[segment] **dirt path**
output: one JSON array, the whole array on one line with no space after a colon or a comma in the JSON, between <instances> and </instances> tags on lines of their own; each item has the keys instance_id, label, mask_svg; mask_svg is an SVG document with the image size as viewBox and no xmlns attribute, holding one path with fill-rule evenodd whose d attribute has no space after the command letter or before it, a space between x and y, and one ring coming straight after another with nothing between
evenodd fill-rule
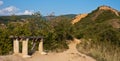
<instances>
[{"instance_id":1,"label":"dirt path","mask_svg":"<svg viewBox=\"0 0 120 61\"><path fill-rule=\"evenodd\" d=\"M12 56L1 57L2 59L6 60L4 61L7 61L7 60L4 59L8 58L6 59L8 59L8 61L92 61L96 61L94 59L90 57L80 53L77 51L76 46L77 43L75 42L73 42L69 44L69 49L68 50L61 53L48 53L48 55L40 55L37 53L36 53L30 58L23 58L18 56L14 56L10 55Z\"/></svg>"}]
</instances>

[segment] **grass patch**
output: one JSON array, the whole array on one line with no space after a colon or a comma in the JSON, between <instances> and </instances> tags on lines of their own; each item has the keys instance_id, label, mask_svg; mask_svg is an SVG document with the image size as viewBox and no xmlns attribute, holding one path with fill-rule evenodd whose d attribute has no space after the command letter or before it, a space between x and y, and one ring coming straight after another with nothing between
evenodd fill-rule
<instances>
[{"instance_id":1,"label":"grass patch","mask_svg":"<svg viewBox=\"0 0 120 61\"><path fill-rule=\"evenodd\" d=\"M119 61L120 59L119 55L120 57L120 47L118 46L116 46L112 44L111 43L106 41L107 42L103 41L105 42L97 41L98 42L91 41L87 41L85 40L83 41L79 44L77 46L78 51L93 57L94 58L98 61Z\"/></svg>"}]
</instances>

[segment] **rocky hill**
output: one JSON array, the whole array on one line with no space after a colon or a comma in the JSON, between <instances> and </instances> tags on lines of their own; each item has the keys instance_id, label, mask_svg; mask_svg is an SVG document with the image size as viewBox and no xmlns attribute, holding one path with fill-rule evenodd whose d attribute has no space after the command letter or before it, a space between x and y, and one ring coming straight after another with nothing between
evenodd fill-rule
<instances>
[{"instance_id":1,"label":"rocky hill","mask_svg":"<svg viewBox=\"0 0 120 61\"><path fill-rule=\"evenodd\" d=\"M81 22L82 23L83 21L85 25L85 23L91 24L88 22L94 23L92 22L97 23L103 22L111 25L115 28L120 28L120 20L119 11L112 8L108 6L102 6L98 7L98 8L87 15L82 17L84 19L80 19L81 15L74 17L77 18L73 20L72 23L76 23L76 22L80 23ZM79 20L78 21L78 19L79 19ZM75 22L75 20L76 20L76 21Z\"/></svg>"},{"instance_id":2,"label":"rocky hill","mask_svg":"<svg viewBox=\"0 0 120 61\"><path fill-rule=\"evenodd\" d=\"M119 16L119 12L116 10L108 6L101 6L100 5L99 10L109 10L113 12L118 16Z\"/></svg>"},{"instance_id":3,"label":"rocky hill","mask_svg":"<svg viewBox=\"0 0 120 61\"><path fill-rule=\"evenodd\" d=\"M120 16L120 12L119 11L108 6L101 6L99 7L95 10L93 12L89 13L89 15L88 18L90 15L91 18L90 19L94 21L95 19L96 21L97 17L102 16L100 15L104 15L104 13L109 11L111 14L116 14L113 16L117 15L115 16L118 17ZM85 18L88 14L79 14L81 15L77 15L72 21L72 24L74 24L80 21L81 21L81 19ZM106 18L108 17L106 15L105 14ZM91 15L91 13L92 13L92 14ZM108 18L108 19L109 19L110 18ZM117 27L118 27L118 26L117 25Z\"/></svg>"}]
</instances>

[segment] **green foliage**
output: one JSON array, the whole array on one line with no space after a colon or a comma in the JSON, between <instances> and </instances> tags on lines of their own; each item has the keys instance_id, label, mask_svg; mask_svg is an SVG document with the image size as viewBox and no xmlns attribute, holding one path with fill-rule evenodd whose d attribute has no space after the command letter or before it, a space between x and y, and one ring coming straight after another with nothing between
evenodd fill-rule
<instances>
[{"instance_id":1,"label":"green foliage","mask_svg":"<svg viewBox=\"0 0 120 61\"><path fill-rule=\"evenodd\" d=\"M61 16L59 16L55 18L52 20L48 21L42 18L41 14L38 12L37 12L31 16L34 16L29 18L24 18L24 21L10 21L10 22L6 24L6 28L4 30L0 29L0 53L1 55L8 54L13 51L13 45L12 47L13 43L12 43L13 41L8 37L12 35L15 36L43 36L44 38L44 50L51 51L53 51L60 52L65 50L68 49L67 42L66 40L68 39L72 39L74 37L73 33L74 34L73 26L70 21L72 19L67 17ZM29 53L32 46L31 43L33 42L28 42L30 43L29 46ZM12 16L9 18L14 20L16 16ZM21 52L21 48L22 48L20 45L20 50ZM37 46L35 48L37 51ZM37 44L38 46L38 41Z\"/></svg>"},{"instance_id":2,"label":"green foliage","mask_svg":"<svg viewBox=\"0 0 120 61\"><path fill-rule=\"evenodd\" d=\"M8 54L12 52L12 42L9 38L10 34L9 34L7 29L0 29L0 54L4 54L2 55L7 54Z\"/></svg>"},{"instance_id":3,"label":"green foliage","mask_svg":"<svg viewBox=\"0 0 120 61\"><path fill-rule=\"evenodd\" d=\"M108 10L109 11L103 11L101 14L97 16L96 21L97 22L104 22L102 21L113 19L118 18L115 14L115 13Z\"/></svg>"},{"instance_id":4,"label":"green foliage","mask_svg":"<svg viewBox=\"0 0 120 61\"><path fill-rule=\"evenodd\" d=\"M65 17L60 17L62 16L58 17L49 22L51 24L48 26L52 28L49 28L49 30L46 36L47 36L45 42L45 44L44 44L47 50L53 50L51 51L55 50L59 52L60 51L62 51L60 49L64 50L68 49L67 42L64 40L70 39L74 38L73 37L72 33L74 33L73 30L73 28L70 22L70 19L69 19Z\"/></svg>"}]
</instances>

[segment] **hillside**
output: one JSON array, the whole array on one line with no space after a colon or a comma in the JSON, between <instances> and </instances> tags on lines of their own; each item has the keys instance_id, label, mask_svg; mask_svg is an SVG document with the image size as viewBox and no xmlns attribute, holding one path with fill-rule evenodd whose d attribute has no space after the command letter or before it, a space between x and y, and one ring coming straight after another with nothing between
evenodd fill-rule
<instances>
[{"instance_id":1,"label":"hillside","mask_svg":"<svg viewBox=\"0 0 120 61\"><path fill-rule=\"evenodd\" d=\"M98 17L102 16L100 14L103 14L103 16L105 11L107 12L107 11L110 11L111 12L111 14L115 14L118 17L120 16L120 14L118 10L116 10L108 6L101 6L99 7L96 10L94 10L95 12L92 12L92 15L90 15L90 12L89 15L92 17L90 18L91 20L97 20ZM80 14L80 15L78 15L72 20L72 24L74 24L82 20L81 19L85 18L88 14ZM115 21L117 22L114 22L114 25L113 26L119 28L119 25L117 24L118 23L118 21L116 21L117 19ZM111 24L113 24L112 22ZM104 12L103 11L104 11ZM107 16L106 16L107 17ZM110 18L109 19L110 19ZM113 19L114 20L114 19Z\"/></svg>"},{"instance_id":2,"label":"hillside","mask_svg":"<svg viewBox=\"0 0 120 61\"><path fill-rule=\"evenodd\" d=\"M11 16L0 16L0 23L6 23L11 22L22 21L23 19L30 18L35 18L35 16L33 15L13 15ZM60 17L58 16L42 16L42 19L49 20L51 20L57 17ZM67 14L65 15L59 15L61 16L69 18L73 18L77 15L75 14Z\"/></svg>"},{"instance_id":3,"label":"hillside","mask_svg":"<svg viewBox=\"0 0 120 61\"><path fill-rule=\"evenodd\" d=\"M111 24L113 27L118 28L119 28L120 24L119 26L120 17L118 13L120 12L116 10L107 6L101 6L99 7L95 10L90 13L84 18L80 20L81 21L77 23L82 23L82 22L90 24L89 22L93 23L94 22L98 23L102 22L106 23L107 21L107 24Z\"/></svg>"},{"instance_id":4,"label":"hillside","mask_svg":"<svg viewBox=\"0 0 120 61\"><path fill-rule=\"evenodd\" d=\"M5 23L12 22L21 21L23 19L30 18L34 18L34 16L30 15L13 15L11 16L0 16L0 23Z\"/></svg>"},{"instance_id":5,"label":"hillside","mask_svg":"<svg viewBox=\"0 0 120 61\"><path fill-rule=\"evenodd\" d=\"M82 52L92 56L98 60L99 61L119 61L120 59L119 57L115 57L118 56L120 56L120 53L116 51L120 51L120 47L119 49L120 43L120 20L119 11L112 8L108 6L101 6L99 7L95 10L90 13L84 18L79 21L80 22L75 23L76 31L77 29L76 33L76 37L78 38L82 38L86 40L87 41L82 41L84 42L80 45L79 45L78 49ZM110 56L110 54L112 55L114 56ZM83 47L86 47L86 49L84 48ZM79 46L84 46L82 47L81 47ZM116 55L116 56L113 55L117 54ZM109 58L112 57L112 59ZM96 51L98 52L95 52Z\"/></svg>"},{"instance_id":6,"label":"hillside","mask_svg":"<svg viewBox=\"0 0 120 61\"><path fill-rule=\"evenodd\" d=\"M110 7L106 6L101 6L100 5L99 10L109 10L116 14L116 16L120 16L118 11Z\"/></svg>"}]
</instances>

